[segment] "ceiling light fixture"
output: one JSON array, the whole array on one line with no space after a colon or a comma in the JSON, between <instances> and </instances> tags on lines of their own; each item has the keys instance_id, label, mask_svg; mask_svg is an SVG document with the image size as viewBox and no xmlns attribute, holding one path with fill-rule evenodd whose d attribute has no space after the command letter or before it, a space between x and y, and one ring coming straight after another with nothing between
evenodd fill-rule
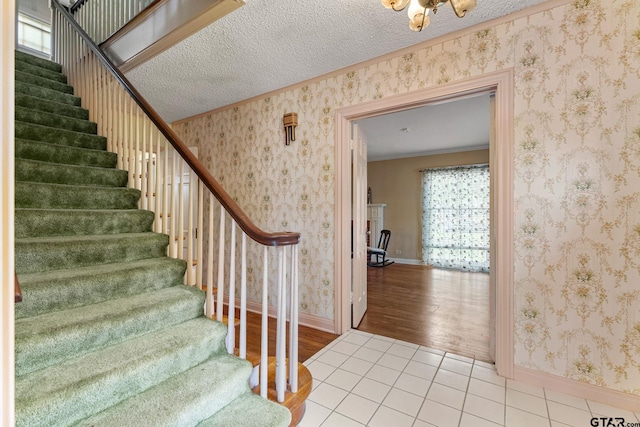
<instances>
[{"instance_id":1,"label":"ceiling light fixture","mask_svg":"<svg viewBox=\"0 0 640 427\"><path fill-rule=\"evenodd\" d=\"M448 2L450 3L456 15L460 18L464 17L468 11L472 10L476 6L477 0L388 0L381 0L382 5L387 8L396 11L400 11L408 6L409 26L412 31L420 31L429 25L430 21L429 12L432 11L434 15L438 12L438 7Z\"/></svg>"}]
</instances>

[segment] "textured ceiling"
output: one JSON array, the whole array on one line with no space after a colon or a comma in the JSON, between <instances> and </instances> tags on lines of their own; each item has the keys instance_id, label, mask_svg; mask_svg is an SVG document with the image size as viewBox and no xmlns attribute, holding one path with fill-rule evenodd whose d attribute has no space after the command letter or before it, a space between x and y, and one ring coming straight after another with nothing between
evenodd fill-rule
<instances>
[{"instance_id":1,"label":"textured ceiling","mask_svg":"<svg viewBox=\"0 0 640 427\"><path fill-rule=\"evenodd\" d=\"M507 14L544 1L540 0L478 0L477 8L462 19L457 18L449 5L444 5L432 19L429 27L418 33L409 30L406 11L395 13L384 8L378 0L302 0L292 1L246 0L246 5L221 19L146 63L129 72L127 76L157 110L166 121L171 122L234 103L407 47L429 39Z\"/></svg>"},{"instance_id":2,"label":"textured ceiling","mask_svg":"<svg viewBox=\"0 0 640 427\"><path fill-rule=\"evenodd\" d=\"M489 148L490 106L489 93L483 94L383 115L360 120L356 122L367 136L367 153L369 161L383 160L431 154Z\"/></svg>"}]
</instances>

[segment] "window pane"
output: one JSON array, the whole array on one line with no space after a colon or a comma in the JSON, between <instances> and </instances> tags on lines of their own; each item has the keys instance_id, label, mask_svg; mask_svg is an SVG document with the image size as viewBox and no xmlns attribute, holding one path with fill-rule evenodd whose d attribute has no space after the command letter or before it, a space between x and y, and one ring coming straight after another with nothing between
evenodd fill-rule
<instances>
[{"instance_id":1,"label":"window pane","mask_svg":"<svg viewBox=\"0 0 640 427\"><path fill-rule=\"evenodd\" d=\"M423 171L423 260L433 266L473 271L489 271L489 257L490 235L489 206L490 202L488 166L479 166L433 169Z\"/></svg>"}]
</instances>

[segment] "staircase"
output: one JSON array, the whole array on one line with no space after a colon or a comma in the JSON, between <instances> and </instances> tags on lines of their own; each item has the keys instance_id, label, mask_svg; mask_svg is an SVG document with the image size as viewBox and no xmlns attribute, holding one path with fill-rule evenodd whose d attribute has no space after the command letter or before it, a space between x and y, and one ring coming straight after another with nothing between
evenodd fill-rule
<instances>
[{"instance_id":1,"label":"staircase","mask_svg":"<svg viewBox=\"0 0 640 427\"><path fill-rule=\"evenodd\" d=\"M15 305L16 420L18 426L288 426L291 420L290 411L251 392L248 382L252 364L228 354L224 345L226 326L203 316L204 292L182 284L187 263L166 256L169 237L151 232L154 213L137 209L140 191L126 187L128 172L115 169L116 155L106 151L106 139L96 134L96 124L88 120L88 110L82 109L59 65L16 51L16 141L15 234L16 269L24 301Z\"/></svg>"}]
</instances>

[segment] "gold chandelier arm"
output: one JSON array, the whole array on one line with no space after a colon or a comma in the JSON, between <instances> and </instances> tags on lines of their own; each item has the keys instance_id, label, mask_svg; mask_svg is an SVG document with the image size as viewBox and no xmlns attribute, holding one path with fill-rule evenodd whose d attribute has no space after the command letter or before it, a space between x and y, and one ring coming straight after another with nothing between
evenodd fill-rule
<instances>
[{"instance_id":1,"label":"gold chandelier arm","mask_svg":"<svg viewBox=\"0 0 640 427\"><path fill-rule=\"evenodd\" d=\"M467 0L462 0L463 6L459 6L458 1L460 0L448 0L451 5L453 10L457 17L462 18L466 15L467 11L471 9L473 5L473 2L465 1Z\"/></svg>"}]
</instances>

